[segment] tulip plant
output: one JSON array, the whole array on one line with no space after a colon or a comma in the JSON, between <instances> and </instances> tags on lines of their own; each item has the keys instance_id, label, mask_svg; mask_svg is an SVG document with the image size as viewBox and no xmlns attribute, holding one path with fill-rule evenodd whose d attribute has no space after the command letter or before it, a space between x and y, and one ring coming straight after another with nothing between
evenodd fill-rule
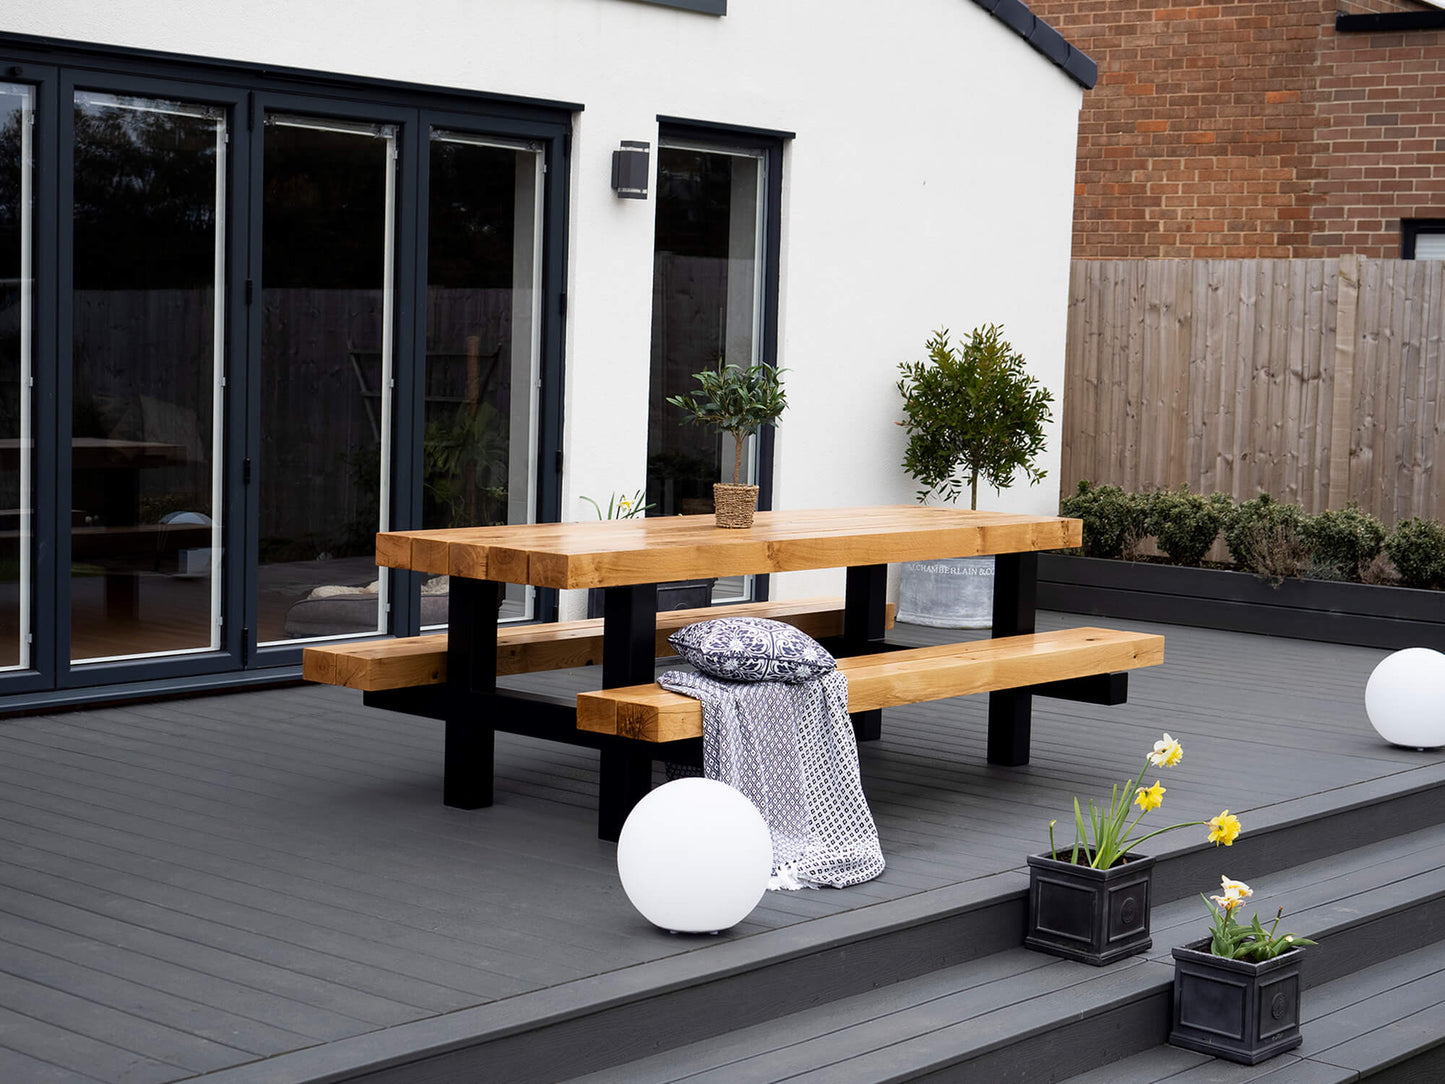
<instances>
[{"instance_id":1,"label":"tulip plant","mask_svg":"<svg viewBox=\"0 0 1445 1084\"><path fill-rule=\"evenodd\" d=\"M1108 808L1096 810L1092 799L1088 804L1087 820L1077 798L1073 801L1076 837L1067 861L1105 870L1118 863L1126 852L1150 838L1175 829L1193 826L1209 826L1208 841L1230 847L1242 829L1239 820L1226 809L1208 821L1179 823L1134 836L1145 814L1161 806L1166 789L1157 779L1151 786L1144 786L1144 778L1151 767L1174 767L1183 757L1182 745L1166 732L1147 755L1137 777L1122 787L1115 785ZM1059 853L1054 841L1055 820L1049 823L1051 857L1059 861ZM1130 823L1131 804L1140 810Z\"/></svg>"},{"instance_id":2,"label":"tulip plant","mask_svg":"<svg viewBox=\"0 0 1445 1084\"><path fill-rule=\"evenodd\" d=\"M1236 923L1233 913L1254 893L1246 883L1221 877L1223 895L1214 895L1204 899L1212 914L1210 953L1216 956L1253 962L1265 961L1302 946L1318 944L1311 939L1295 935L1276 933L1282 917L1282 908L1278 909L1274 924L1266 931L1256 913L1250 925L1242 926Z\"/></svg>"}]
</instances>

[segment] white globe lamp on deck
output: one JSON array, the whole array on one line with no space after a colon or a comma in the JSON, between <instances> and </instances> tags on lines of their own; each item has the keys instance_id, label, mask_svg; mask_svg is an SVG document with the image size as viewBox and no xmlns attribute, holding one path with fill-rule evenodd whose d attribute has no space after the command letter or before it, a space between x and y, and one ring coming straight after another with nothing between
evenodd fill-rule
<instances>
[{"instance_id":1,"label":"white globe lamp on deck","mask_svg":"<svg viewBox=\"0 0 1445 1084\"><path fill-rule=\"evenodd\" d=\"M674 932L714 933L734 926L751 912L766 890L771 871L772 849L768 827L751 801L734 788L715 780L697 777L672 780L646 795L630 813L620 834L617 851L618 872L625 892L636 909L653 924Z\"/></svg>"},{"instance_id":2,"label":"white globe lamp on deck","mask_svg":"<svg viewBox=\"0 0 1445 1084\"><path fill-rule=\"evenodd\" d=\"M1431 649L1417 647L1396 651L1378 663L1368 680L1365 692L1365 704L1368 717L1380 736L1392 744L1419 749L1433 749L1445 745L1445 655Z\"/></svg>"}]
</instances>

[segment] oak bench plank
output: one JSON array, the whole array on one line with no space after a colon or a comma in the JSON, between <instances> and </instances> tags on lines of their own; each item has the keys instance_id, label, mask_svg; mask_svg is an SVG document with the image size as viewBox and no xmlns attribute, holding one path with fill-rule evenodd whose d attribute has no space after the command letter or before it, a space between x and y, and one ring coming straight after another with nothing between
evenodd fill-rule
<instances>
[{"instance_id":1,"label":"oak bench plank","mask_svg":"<svg viewBox=\"0 0 1445 1084\"><path fill-rule=\"evenodd\" d=\"M440 634L308 647L303 650L303 679L366 691L376 691L445 683L447 634ZM498 628L498 675L503 676L597 664L602 662L602 618L577 621L508 626ZM789 623L816 638L840 636L843 631L843 599L830 597L661 611L657 615L657 656L664 657L674 653L666 637L688 624L720 617L741 616L764 617ZM885 626L893 627L895 607L889 604Z\"/></svg>"},{"instance_id":2,"label":"oak bench plank","mask_svg":"<svg viewBox=\"0 0 1445 1084\"><path fill-rule=\"evenodd\" d=\"M848 677L850 713L985 692L1026 687L1155 665L1163 661L1164 637L1157 635L1087 627L864 655L838 659L838 669ZM578 697L578 729L662 743L702 736L702 704L698 700L663 689L656 683L581 693Z\"/></svg>"}]
</instances>

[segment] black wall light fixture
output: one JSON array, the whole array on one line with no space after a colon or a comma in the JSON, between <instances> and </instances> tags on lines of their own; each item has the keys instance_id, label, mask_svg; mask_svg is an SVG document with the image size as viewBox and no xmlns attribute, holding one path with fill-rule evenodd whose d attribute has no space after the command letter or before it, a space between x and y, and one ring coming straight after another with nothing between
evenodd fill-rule
<instances>
[{"instance_id":1,"label":"black wall light fixture","mask_svg":"<svg viewBox=\"0 0 1445 1084\"><path fill-rule=\"evenodd\" d=\"M619 198L646 200L648 193L649 159L650 144L646 142L623 140L620 149L613 152L612 161L612 186Z\"/></svg>"}]
</instances>

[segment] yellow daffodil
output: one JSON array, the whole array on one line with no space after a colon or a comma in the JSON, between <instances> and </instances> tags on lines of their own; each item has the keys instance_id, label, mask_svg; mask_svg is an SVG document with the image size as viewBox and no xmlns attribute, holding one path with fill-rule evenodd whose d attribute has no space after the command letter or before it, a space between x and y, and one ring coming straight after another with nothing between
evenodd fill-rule
<instances>
[{"instance_id":1,"label":"yellow daffodil","mask_svg":"<svg viewBox=\"0 0 1445 1084\"><path fill-rule=\"evenodd\" d=\"M1151 786L1143 783L1152 768L1179 765L1183 755L1182 744L1166 731L1146 754L1134 777L1114 786L1106 804L1098 808L1093 801L1083 805L1076 797L1073 802L1075 839L1064 860L1106 870L1123 861L1130 850L1164 833L1187 827L1206 826L1209 830L1209 840L1231 846L1241 829L1239 821L1226 810L1210 821L1189 821L1150 830L1141 830L1143 816L1161 806L1166 789L1158 779ZM1054 835L1055 821L1049 823L1049 854L1056 859L1060 856ZM1130 802L1139 810L1131 815Z\"/></svg>"},{"instance_id":2,"label":"yellow daffodil","mask_svg":"<svg viewBox=\"0 0 1445 1084\"><path fill-rule=\"evenodd\" d=\"M1144 813L1159 807L1162 803L1162 797L1166 790L1157 780L1153 787L1139 787L1134 802Z\"/></svg>"},{"instance_id":3,"label":"yellow daffodil","mask_svg":"<svg viewBox=\"0 0 1445 1084\"><path fill-rule=\"evenodd\" d=\"M1161 740L1155 743L1152 751L1148 756L1150 763L1154 766L1172 767L1178 764L1182 758L1182 746L1165 731Z\"/></svg>"},{"instance_id":4,"label":"yellow daffodil","mask_svg":"<svg viewBox=\"0 0 1445 1084\"><path fill-rule=\"evenodd\" d=\"M1226 809L1207 822L1210 828L1208 840L1218 845L1232 846L1234 841L1240 833L1241 827L1239 820Z\"/></svg>"},{"instance_id":5,"label":"yellow daffodil","mask_svg":"<svg viewBox=\"0 0 1445 1084\"><path fill-rule=\"evenodd\" d=\"M1240 898L1247 898L1253 895L1253 891L1248 885L1243 882L1232 880L1226 877L1221 877L1222 888L1227 895L1236 896Z\"/></svg>"}]
</instances>

